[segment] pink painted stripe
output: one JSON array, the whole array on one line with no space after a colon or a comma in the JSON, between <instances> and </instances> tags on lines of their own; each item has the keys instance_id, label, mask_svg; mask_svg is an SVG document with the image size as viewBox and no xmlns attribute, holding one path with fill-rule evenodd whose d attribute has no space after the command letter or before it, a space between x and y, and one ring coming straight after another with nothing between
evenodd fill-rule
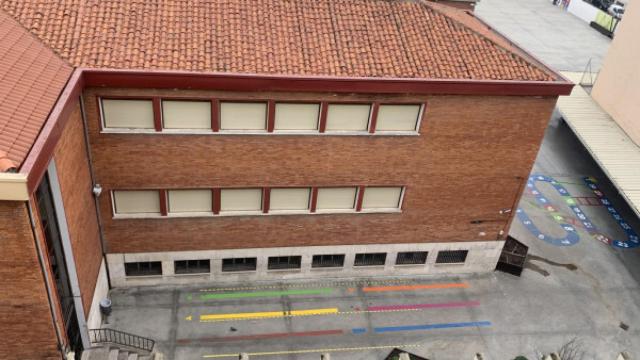
<instances>
[{"instance_id":1,"label":"pink painted stripe","mask_svg":"<svg viewBox=\"0 0 640 360\"><path fill-rule=\"evenodd\" d=\"M478 301L468 301L466 302L452 302L442 303L420 304L395 305L381 306L374 306L366 308L369 311L382 311L405 310L419 309L442 308L471 307L479 306L480 302Z\"/></svg>"}]
</instances>

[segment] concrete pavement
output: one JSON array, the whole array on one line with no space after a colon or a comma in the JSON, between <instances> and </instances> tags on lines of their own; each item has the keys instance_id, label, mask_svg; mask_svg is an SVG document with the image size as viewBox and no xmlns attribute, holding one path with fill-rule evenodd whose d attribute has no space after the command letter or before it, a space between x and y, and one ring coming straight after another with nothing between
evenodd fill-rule
<instances>
[{"instance_id":1,"label":"concrete pavement","mask_svg":"<svg viewBox=\"0 0 640 360\"><path fill-rule=\"evenodd\" d=\"M599 70L611 40L590 27L587 23L571 14L555 6L548 0L481 0L476 8L476 14L496 29L509 37L518 44L555 69L563 71L584 71L589 59L592 59L592 67L594 71Z\"/></svg>"}]
</instances>

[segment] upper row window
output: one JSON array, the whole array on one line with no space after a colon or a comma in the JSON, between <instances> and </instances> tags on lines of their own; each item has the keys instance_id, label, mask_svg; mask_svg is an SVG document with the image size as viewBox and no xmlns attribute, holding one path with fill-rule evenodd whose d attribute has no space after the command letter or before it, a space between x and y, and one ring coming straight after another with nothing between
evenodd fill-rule
<instances>
[{"instance_id":1,"label":"upper row window","mask_svg":"<svg viewBox=\"0 0 640 360\"><path fill-rule=\"evenodd\" d=\"M162 100L160 107L160 128L168 130L181 129L201 131L211 131L218 126L211 123L216 117L212 112L212 105L210 101L192 100ZM101 99L103 126L110 129L147 129L152 130L156 128L153 100L148 99ZM247 102L221 101L219 112L219 127L221 131L266 131L269 127L268 102ZM274 109L273 126L274 131L281 132L302 131L309 132L320 131L321 103L295 103L277 102ZM371 126L372 104L328 104L324 128L325 132L367 132ZM417 104L387 105L379 105L375 128L375 132L396 131L416 131L422 107Z\"/></svg>"}]
</instances>

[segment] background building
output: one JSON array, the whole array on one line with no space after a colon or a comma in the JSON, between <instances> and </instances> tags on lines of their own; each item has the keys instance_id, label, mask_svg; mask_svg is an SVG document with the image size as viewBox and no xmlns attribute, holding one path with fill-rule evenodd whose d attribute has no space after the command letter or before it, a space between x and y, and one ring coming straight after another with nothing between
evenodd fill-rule
<instances>
[{"instance_id":1,"label":"background building","mask_svg":"<svg viewBox=\"0 0 640 360\"><path fill-rule=\"evenodd\" d=\"M59 358L61 351L89 346L87 329L101 326L97 305L111 286L322 276L355 276L362 274L452 273L493 271L507 230L558 95L567 94L573 85L470 15L439 4L416 1L321 1L193 2L176 0L158 3L113 1L77 2L2 1L0 16L1 80L0 113L2 117L0 193L2 256L0 267L3 291L0 295L0 358Z\"/></svg>"}]
</instances>

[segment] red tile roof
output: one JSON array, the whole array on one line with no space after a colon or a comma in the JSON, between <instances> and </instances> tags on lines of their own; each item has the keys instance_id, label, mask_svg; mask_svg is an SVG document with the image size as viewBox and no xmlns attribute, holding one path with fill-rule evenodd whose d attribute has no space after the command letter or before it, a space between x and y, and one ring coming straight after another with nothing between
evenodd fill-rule
<instances>
[{"instance_id":1,"label":"red tile roof","mask_svg":"<svg viewBox=\"0 0 640 360\"><path fill-rule=\"evenodd\" d=\"M106 68L185 70L189 71L338 76L495 80L530 80L553 81L556 75L523 57L522 53L490 32L478 31L479 22L471 16L454 16L435 4L418 0L95 0L0 0L0 6L64 58L76 66Z\"/></svg>"},{"instance_id":2,"label":"red tile roof","mask_svg":"<svg viewBox=\"0 0 640 360\"><path fill-rule=\"evenodd\" d=\"M6 153L6 157L17 166L22 163L64 86L72 71L72 67L60 58L50 49L4 12L0 10L0 154Z\"/></svg>"}]
</instances>

